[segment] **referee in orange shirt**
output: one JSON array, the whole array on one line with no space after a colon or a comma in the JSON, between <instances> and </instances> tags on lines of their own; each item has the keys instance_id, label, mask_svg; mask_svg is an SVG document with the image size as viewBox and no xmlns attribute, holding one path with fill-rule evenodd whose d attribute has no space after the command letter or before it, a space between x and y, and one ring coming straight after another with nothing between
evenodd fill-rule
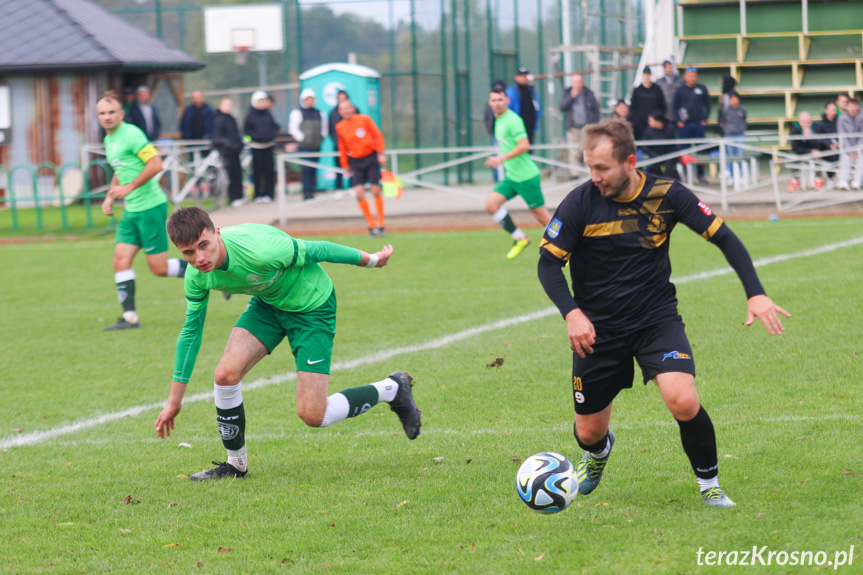
<instances>
[{"instance_id":1,"label":"referee in orange shirt","mask_svg":"<svg viewBox=\"0 0 863 575\"><path fill-rule=\"evenodd\" d=\"M336 126L341 167L351 171L351 181L358 204L369 225L369 231L372 238L385 236L384 203L381 191L381 166L385 165L386 159L384 155L385 144L383 135L370 117L357 113L355 107L348 99L339 104L338 109L342 119ZM370 190L375 199L377 223L372 215L368 202L365 198L365 183L370 183Z\"/></svg>"}]
</instances>

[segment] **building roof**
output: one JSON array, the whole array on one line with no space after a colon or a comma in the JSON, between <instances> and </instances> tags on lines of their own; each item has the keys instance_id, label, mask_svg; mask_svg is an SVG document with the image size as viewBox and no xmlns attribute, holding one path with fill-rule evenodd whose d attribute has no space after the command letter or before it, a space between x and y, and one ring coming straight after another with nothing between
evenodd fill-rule
<instances>
[{"instance_id":1,"label":"building roof","mask_svg":"<svg viewBox=\"0 0 863 575\"><path fill-rule=\"evenodd\" d=\"M317 66L310 69L299 76L300 81L310 78L332 71L339 71L363 77L380 78L380 73L373 69L362 65L343 63L330 63Z\"/></svg>"},{"instance_id":2,"label":"building roof","mask_svg":"<svg viewBox=\"0 0 863 575\"><path fill-rule=\"evenodd\" d=\"M0 0L0 21L4 30L0 37L0 73L72 70L166 70L189 71L204 68L203 64L191 55L174 48L94 4L83 0Z\"/></svg>"}]
</instances>

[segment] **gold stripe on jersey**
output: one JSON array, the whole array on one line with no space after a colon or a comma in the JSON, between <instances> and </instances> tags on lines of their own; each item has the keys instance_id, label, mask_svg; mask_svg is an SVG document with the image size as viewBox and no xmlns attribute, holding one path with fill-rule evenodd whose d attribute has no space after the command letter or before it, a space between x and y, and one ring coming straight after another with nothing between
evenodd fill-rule
<instances>
[{"instance_id":1,"label":"gold stripe on jersey","mask_svg":"<svg viewBox=\"0 0 863 575\"><path fill-rule=\"evenodd\" d=\"M638 231L638 219L633 218L629 219L595 224L590 224L585 227L583 234L584 237L594 237L615 235L627 233L633 233Z\"/></svg>"},{"instance_id":2,"label":"gold stripe on jersey","mask_svg":"<svg viewBox=\"0 0 863 575\"><path fill-rule=\"evenodd\" d=\"M556 257L560 259L565 261L569 261L572 253L566 251L559 247L550 243L547 239L542 239L540 247L541 249L543 248Z\"/></svg>"},{"instance_id":3,"label":"gold stripe on jersey","mask_svg":"<svg viewBox=\"0 0 863 575\"><path fill-rule=\"evenodd\" d=\"M146 163L152 158L158 155L158 152L152 144L146 144L137 154L138 158L145 163Z\"/></svg>"},{"instance_id":4,"label":"gold stripe on jersey","mask_svg":"<svg viewBox=\"0 0 863 575\"><path fill-rule=\"evenodd\" d=\"M722 225L723 221L720 217L716 216L714 220L706 231L701 234L705 239L710 239L719 229Z\"/></svg>"},{"instance_id":5,"label":"gold stripe on jersey","mask_svg":"<svg viewBox=\"0 0 863 575\"><path fill-rule=\"evenodd\" d=\"M670 180L659 179L655 181L654 185L646 197L652 198L653 197L664 196L669 190L673 182Z\"/></svg>"},{"instance_id":6,"label":"gold stripe on jersey","mask_svg":"<svg viewBox=\"0 0 863 575\"><path fill-rule=\"evenodd\" d=\"M659 247L664 244L668 237L668 233L663 233L645 237L639 237L639 240L642 246L647 249L654 249Z\"/></svg>"}]
</instances>

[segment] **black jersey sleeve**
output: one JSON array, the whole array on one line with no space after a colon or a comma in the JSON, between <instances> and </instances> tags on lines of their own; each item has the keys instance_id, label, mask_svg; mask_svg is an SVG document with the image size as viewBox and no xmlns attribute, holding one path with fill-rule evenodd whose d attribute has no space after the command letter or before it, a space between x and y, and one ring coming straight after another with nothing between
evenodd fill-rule
<instances>
[{"instance_id":1,"label":"black jersey sleeve","mask_svg":"<svg viewBox=\"0 0 863 575\"><path fill-rule=\"evenodd\" d=\"M718 247L740 279L746 293L747 299L757 295L765 294L751 259L745 247L739 239L728 227L705 203L701 201L689 190L678 184L671 189L675 192L672 197L677 218L691 229Z\"/></svg>"},{"instance_id":2,"label":"black jersey sleeve","mask_svg":"<svg viewBox=\"0 0 863 575\"><path fill-rule=\"evenodd\" d=\"M575 301L567 283L562 268L570 258L581 234L577 218L578 214L583 211L579 206L577 191L573 191L559 205L545 231L540 248L540 256L537 273L541 284L549 297L564 317L571 311L579 307Z\"/></svg>"}]
</instances>

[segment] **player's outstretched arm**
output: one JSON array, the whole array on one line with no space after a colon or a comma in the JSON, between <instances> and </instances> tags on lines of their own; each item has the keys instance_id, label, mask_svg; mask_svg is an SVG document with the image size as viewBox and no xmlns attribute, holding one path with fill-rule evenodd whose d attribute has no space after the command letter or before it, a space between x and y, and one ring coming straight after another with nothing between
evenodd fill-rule
<instances>
[{"instance_id":1,"label":"player's outstretched arm","mask_svg":"<svg viewBox=\"0 0 863 575\"><path fill-rule=\"evenodd\" d=\"M357 265L361 267L370 267L368 268L382 267L386 266L394 250L393 245L386 245L379 251L373 254L369 254L361 251L361 257L360 261Z\"/></svg>"},{"instance_id":2,"label":"player's outstretched arm","mask_svg":"<svg viewBox=\"0 0 863 575\"><path fill-rule=\"evenodd\" d=\"M187 384L175 381L173 381L171 387L169 398L165 406L157 418L155 425L156 434L161 438L167 438L175 426L174 420L181 410L183 396L184 396Z\"/></svg>"},{"instance_id":3,"label":"player's outstretched arm","mask_svg":"<svg viewBox=\"0 0 863 575\"><path fill-rule=\"evenodd\" d=\"M774 335L781 335L785 329L779 315L783 315L790 319L791 314L777 305L767 295L757 295L748 299L747 304L747 318L744 325L749 326L753 324L755 317L759 319L769 334Z\"/></svg>"}]
</instances>

